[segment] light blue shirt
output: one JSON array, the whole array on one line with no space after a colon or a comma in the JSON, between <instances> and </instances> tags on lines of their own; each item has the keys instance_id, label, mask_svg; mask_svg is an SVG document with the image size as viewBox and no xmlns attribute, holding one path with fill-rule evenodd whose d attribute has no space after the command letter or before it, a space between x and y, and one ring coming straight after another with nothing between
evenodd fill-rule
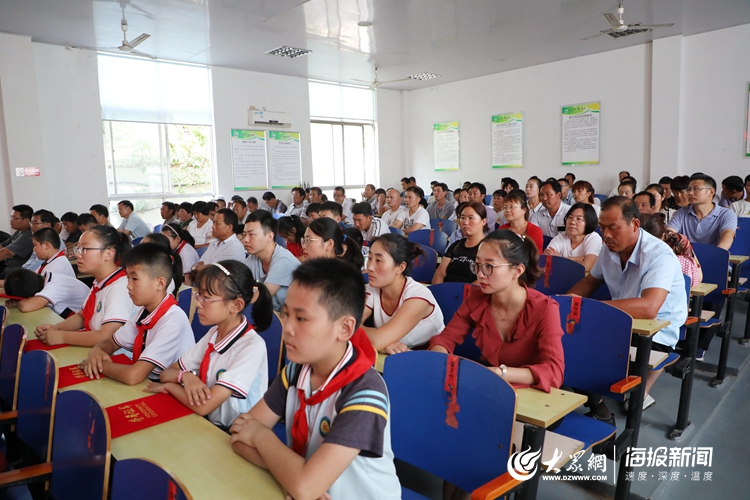
<instances>
[{"instance_id":1,"label":"light blue shirt","mask_svg":"<svg viewBox=\"0 0 750 500\"><path fill-rule=\"evenodd\" d=\"M738 223L737 216L732 210L715 205L712 211L700 221L694 210L694 206L690 205L675 212L668 224L668 226L685 235L693 243L699 243L717 246L720 241L721 232L725 230L731 230L736 232Z\"/></svg>"},{"instance_id":2,"label":"light blue shirt","mask_svg":"<svg viewBox=\"0 0 750 500\"><path fill-rule=\"evenodd\" d=\"M133 239L145 237L147 235L151 233L151 231L146 223L135 213L131 213L127 219L123 219L117 230L129 230Z\"/></svg>"},{"instance_id":3,"label":"light blue shirt","mask_svg":"<svg viewBox=\"0 0 750 500\"><path fill-rule=\"evenodd\" d=\"M261 283L269 283L277 285L280 287L273 297L273 307L275 311L280 311L284 303L288 288L292 281L292 272L300 265L300 261L286 249L276 244L269 266L267 275L263 270L262 261L254 255L250 255L246 258L245 263L251 271L255 280Z\"/></svg>"},{"instance_id":4,"label":"light blue shirt","mask_svg":"<svg viewBox=\"0 0 750 500\"><path fill-rule=\"evenodd\" d=\"M211 264L225 260L236 260L242 263L246 256L244 247L236 235L233 234L221 242L216 239L212 240L205 252L199 261L205 264Z\"/></svg>"},{"instance_id":5,"label":"light blue shirt","mask_svg":"<svg viewBox=\"0 0 750 500\"><path fill-rule=\"evenodd\" d=\"M614 300L640 297L643 290L651 288L660 288L668 291L668 295L658 312L657 319L670 321L670 325L658 332L653 338L655 342L673 347L679 339L679 329L687 318L687 299L685 291L685 284L679 261L670 246L639 228L640 235L637 243L623 270L621 266L619 254L611 252L607 247L603 245L599 258L590 273L593 277L604 280Z\"/></svg>"}]
</instances>

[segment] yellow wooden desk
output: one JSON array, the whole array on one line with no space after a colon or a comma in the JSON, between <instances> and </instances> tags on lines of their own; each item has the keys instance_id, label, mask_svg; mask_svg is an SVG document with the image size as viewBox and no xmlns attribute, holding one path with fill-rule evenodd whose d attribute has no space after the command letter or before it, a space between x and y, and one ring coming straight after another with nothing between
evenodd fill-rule
<instances>
[{"instance_id":1,"label":"yellow wooden desk","mask_svg":"<svg viewBox=\"0 0 750 500\"><path fill-rule=\"evenodd\" d=\"M516 417L518 421L531 424L545 428L556 422L586 402L587 397L580 394L553 388L548 393L532 388L515 389L518 395Z\"/></svg>"},{"instance_id":2,"label":"yellow wooden desk","mask_svg":"<svg viewBox=\"0 0 750 500\"><path fill-rule=\"evenodd\" d=\"M541 468L547 470L551 469L542 462L549 462L554 456L554 452L559 450L562 454L552 466L560 470L569 460L571 456L577 452L583 450L584 443L548 430L544 437L544 444L542 450L542 457L539 463ZM516 453L522 450L523 423L517 421L514 425L513 442Z\"/></svg>"},{"instance_id":3,"label":"yellow wooden desk","mask_svg":"<svg viewBox=\"0 0 750 500\"><path fill-rule=\"evenodd\" d=\"M740 255L730 255L730 264L741 264L749 259L750 259L750 256Z\"/></svg>"},{"instance_id":4,"label":"yellow wooden desk","mask_svg":"<svg viewBox=\"0 0 750 500\"><path fill-rule=\"evenodd\" d=\"M718 288L718 285L710 283L703 282L691 287L691 295L702 296L706 296L717 288Z\"/></svg>"},{"instance_id":5,"label":"yellow wooden desk","mask_svg":"<svg viewBox=\"0 0 750 500\"><path fill-rule=\"evenodd\" d=\"M668 354L664 352L651 350L648 362L649 369L652 369L668 358ZM637 348L631 345L630 350L630 361L634 363L636 359Z\"/></svg>"},{"instance_id":6,"label":"yellow wooden desk","mask_svg":"<svg viewBox=\"0 0 750 500\"><path fill-rule=\"evenodd\" d=\"M639 335L646 336L652 336L659 331L670 324L670 321L666 320L652 319L633 319L632 332Z\"/></svg>"}]
</instances>

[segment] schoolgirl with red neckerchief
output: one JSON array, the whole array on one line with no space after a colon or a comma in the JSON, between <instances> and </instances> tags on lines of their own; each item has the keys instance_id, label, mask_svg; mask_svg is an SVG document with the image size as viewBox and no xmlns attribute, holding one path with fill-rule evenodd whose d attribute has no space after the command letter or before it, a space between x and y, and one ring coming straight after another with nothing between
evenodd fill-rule
<instances>
[{"instance_id":1,"label":"schoolgirl with red neckerchief","mask_svg":"<svg viewBox=\"0 0 750 500\"><path fill-rule=\"evenodd\" d=\"M263 284L256 282L249 268L239 261L225 260L208 265L197 275L193 295L197 305L196 312L202 325L215 325L191 349L186 352L172 365L161 373L160 383L151 382L145 392L168 393L200 415L205 416L214 424L226 429L239 414L247 411L260 400L268 387L268 367L265 341L257 334L256 329L263 331L270 326L273 312L271 295ZM252 318L246 318L243 314L246 305L252 303Z\"/></svg>"},{"instance_id":2,"label":"schoolgirl with red neckerchief","mask_svg":"<svg viewBox=\"0 0 750 500\"><path fill-rule=\"evenodd\" d=\"M195 242L191 234L182 229L176 222L162 225L161 231L169 240L171 248L179 255L182 261L183 277L183 282L187 285L192 286L191 269L199 262L200 257L194 247Z\"/></svg>"},{"instance_id":3,"label":"schoolgirl with red neckerchief","mask_svg":"<svg viewBox=\"0 0 750 500\"><path fill-rule=\"evenodd\" d=\"M135 307L129 296L127 288L128 282L125 270L118 266L122 255L131 248L130 239L110 226L95 226L84 233L75 248L79 273L94 275L94 284L80 311L61 322L54 325L48 324L39 325L35 330L35 334L39 340L48 345L66 344L91 347L112 336L135 312Z\"/></svg>"}]
</instances>

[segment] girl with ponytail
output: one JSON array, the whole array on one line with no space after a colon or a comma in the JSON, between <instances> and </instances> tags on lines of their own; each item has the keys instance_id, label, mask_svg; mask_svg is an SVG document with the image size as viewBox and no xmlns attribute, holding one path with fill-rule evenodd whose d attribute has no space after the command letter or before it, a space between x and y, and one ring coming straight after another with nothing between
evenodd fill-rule
<instances>
[{"instance_id":1,"label":"girl with ponytail","mask_svg":"<svg viewBox=\"0 0 750 500\"><path fill-rule=\"evenodd\" d=\"M364 260L361 249L353 239L346 237L338 223L332 219L326 217L322 217L313 221L309 224L301 241L303 246L303 257L308 258L340 258L349 262L359 269L363 268Z\"/></svg>"},{"instance_id":2,"label":"girl with ponytail","mask_svg":"<svg viewBox=\"0 0 750 500\"><path fill-rule=\"evenodd\" d=\"M191 286L192 282L190 271L199 261L200 257L194 247L195 242L191 234L183 229L176 222L162 225L161 233L168 238L171 247L180 257L182 261L183 281L186 285Z\"/></svg>"}]
</instances>

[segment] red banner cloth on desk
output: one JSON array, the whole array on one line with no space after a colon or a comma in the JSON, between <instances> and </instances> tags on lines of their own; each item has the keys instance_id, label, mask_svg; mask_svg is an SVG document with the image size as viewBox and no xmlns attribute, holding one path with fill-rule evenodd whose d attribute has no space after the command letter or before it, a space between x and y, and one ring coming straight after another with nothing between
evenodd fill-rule
<instances>
[{"instance_id":1,"label":"red banner cloth on desk","mask_svg":"<svg viewBox=\"0 0 750 500\"><path fill-rule=\"evenodd\" d=\"M74 365L65 366L59 369L58 386L59 389L65 388L74 385L92 380L79 368L77 364L72 364ZM132 360L122 353L111 357L112 362L119 364L133 364Z\"/></svg>"},{"instance_id":2,"label":"red banner cloth on desk","mask_svg":"<svg viewBox=\"0 0 750 500\"><path fill-rule=\"evenodd\" d=\"M158 394L111 406L106 408L110 424L112 439L156 425L170 421L194 413L191 409L186 407L169 394Z\"/></svg>"},{"instance_id":3,"label":"red banner cloth on desk","mask_svg":"<svg viewBox=\"0 0 750 500\"><path fill-rule=\"evenodd\" d=\"M32 339L27 341L26 346L25 344L24 352L28 352L37 350L41 350L48 351L66 347L70 346L67 344L49 345L43 344L40 340L36 339Z\"/></svg>"}]
</instances>

